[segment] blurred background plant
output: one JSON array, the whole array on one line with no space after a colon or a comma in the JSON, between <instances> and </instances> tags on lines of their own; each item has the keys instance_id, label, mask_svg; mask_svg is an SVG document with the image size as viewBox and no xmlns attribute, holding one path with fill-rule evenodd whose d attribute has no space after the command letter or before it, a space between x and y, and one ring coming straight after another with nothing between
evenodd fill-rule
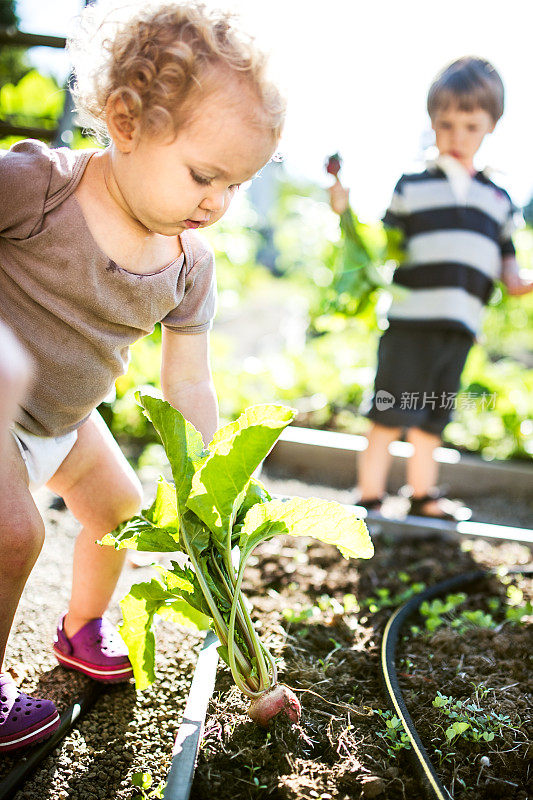
<instances>
[{"instance_id":1,"label":"blurred background plant","mask_svg":"<svg viewBox=\"0 0 533 800\"><path fill-rule=\"evenodd\" d=\"M364 434L368 423L359 411L371 394L378 342L390 296L386 288L373 291L362 309L357 296L338 297L338 276L344 253L337 216L331 212L324 189L312 182L292 178L279 163L271 163L247 192L243 192L226 218L214 228L204 231L216 251L219 291L219 308L212 335L212 361L223 420L235 419L248 404L280 401L298 408L297 424ZM482 337L469 354L454 419L443 432L446 443L490 459L530 458L533 453L533 356L531 347L533 323L533 295L512 299L498 286L485 315ZM53 77L32 70L23 49L4 47L0 57L0 117L24 125L35 125L52 130L58 125L66 94ZM113 432L134 459L139 457L150 444L145 459L158 452L152 429L134 401L134 391L139 385L159 383L160 331L157 327L152 335L134 345L129 372L116 382L116 395L100 407ZM519 261L524 269L533 270L533 212L525 215L530 224L516 236ZM381 250L384 235L378 222L360 227L370 251ZM17 26L14 3L3 1L0 5L0 27ZM69 141L71 147L96 146L75 127ZM6 149L21 136L0 138L0 148Z\"/></svg>"},{"instance_id":2,"label":"blurred background plant","mask_svg":"<svg viewBox=\"0 0 533 800\"><path fill-rule=\"evenodd\" d=\"M31 66L27 56L26 51L18 47L3 46L0 51L0 87L7 83L12 83L16 84L31 70ZM3 0L0 3L0 27L10 30L15 29L19 23L14 0Z\"/></svg>"}]
</instances>

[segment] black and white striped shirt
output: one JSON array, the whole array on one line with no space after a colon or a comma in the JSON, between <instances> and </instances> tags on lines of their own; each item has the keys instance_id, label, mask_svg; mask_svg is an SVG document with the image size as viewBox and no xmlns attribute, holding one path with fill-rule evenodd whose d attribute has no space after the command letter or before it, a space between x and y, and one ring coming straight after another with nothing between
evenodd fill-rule
<instances>
[{"instance_id":1,"label":"black and white striped shirt","mask_svg":"<svg viewBox=\"0 0 533 800\"><path fill-rule=\"evenodd\" d=\"M391 203L383 219L385 226L398 229L403 233L406 258L395 271L394 283L410 290L392 301L388 316L391 325L402 325L464 329L476 336L480 326L482 308L489 300L496 280L501 276L502 257L516 253L511 239L515 226L515 208L507 192L498 186L482 171L471 176L456 160L449 157L441 157L422 172L403 175L396 185Z\"/></svg>"}]
</instances>

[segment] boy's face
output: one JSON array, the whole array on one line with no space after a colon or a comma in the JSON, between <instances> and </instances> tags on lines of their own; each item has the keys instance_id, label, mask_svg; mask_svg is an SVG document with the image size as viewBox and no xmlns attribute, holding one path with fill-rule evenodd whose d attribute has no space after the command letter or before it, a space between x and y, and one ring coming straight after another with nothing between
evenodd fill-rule
<instances>
[{"instance_id":1,"label":"boy's face","mask_svg":"<svg viewBox=\"0 0 533 800\"><path fill-rule=\"evenodd\" d=\"M454 157L469 170L473 170L473 158L480 147L485 136L494 130L495 123L488 112L480 108L470 111L464 111L455 106L450 105L446 109L438 110L432 120L432 127L435 132L437 147L440 155L448 155Z\"/></svg>"},{"instance_id":2,"label":"boy's face","mask_svg":"<svg viewBox=\"0 0 533 800\"><path fill-rule=\"evenodd\" d=\"M214 223L224 215L240 184L250 180L270 159L277 143L268 130L264 130L251 122L242 101L229 90L211 97L208 102L200 103L193 120L170 143L145 134L140 135L124 158L113 159L113 179L127 213L150 231L169 236L173 236L191 228L205 227Z\"/></svg>"}]
</instances>

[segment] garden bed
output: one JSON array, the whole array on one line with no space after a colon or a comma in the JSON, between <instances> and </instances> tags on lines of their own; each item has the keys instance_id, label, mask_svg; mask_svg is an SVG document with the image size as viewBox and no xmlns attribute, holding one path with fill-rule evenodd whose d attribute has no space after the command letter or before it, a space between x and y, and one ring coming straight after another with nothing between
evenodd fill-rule
<instances>
[{"instance_id":1,"label":"garden bed","mask_svg":"<svg viewBox=\"0 0 533 800\"><path fill-rule=\"evenodd\" d=\"M294 688L304 706L301 731L280 728L267 735L248 721L244 699L232 686L227 670L220 671L208 719L192 796L197 800L212 798L273 798L280 800L380 797L387 800L422 797L421 787L386 702L379 675L380 641L389 613L423 583L428 586L475 568L528 563L530 549L514 543L493 544L484 540L443 540L439 538L378 538L375 557L369 561L344 561L335 549L316 543L270 541L257 551L254 565L249 567L245 590L255 606L269 645L282 661L282 679ZM443 784L458 798L526 800L533 788L529 774L533 752L533 721L531 713L531 626L504 622L509 595L522 603L533 598L533 581L519 576L507 584L505 579L490 578L471 587L468 595L432 634L420 620L412 619L421 631L413 636L408 630L398 649L397 670L407 705ZM480 708L470 712L470 730L482 737L480 742L469 741L466 732L449 741L444 733L460 712L457 701ZM265 478L272 491L292 493L303 487ZM448 701L440 701L451 717L431 704L440 692ZM463 614L482 610L486 616ZM509 585L523 592L522 599ZM325 487L313 487L323 495Z\"/></svg>"},{"instance_id":2,"label":"garden bed","mask_svg":"<svg viewBox=\"0 0 533 800\"><path fill-rule=\"evenodd\" d=\"M386 732L387 706L379 678L379 647L384 625L393 606L420 581L428 585L476 567L528 562L530 549L514 543L493 544L484 540L397 539L376 537L376 554L370 561L344 561L335 549L288 538L264 545L247 571L245 588L269 644L280 659L282 678L296 689L303 706L302 730L277 729L268 735L248 720L244 698L232 687L227 669L221 666L209 712L191 800L266 798L287 799L379 797L388 800L423 796L407 752ZM443 625L432 634L409 635L399 648L397 666L407 705L443 783L459 798L527 800L527 769L532 753L531 698L527 696L531 654L531 632L526 626L507 622L500 629L469 627L462 633ZM201 638L163 623L158 632L158 680L149 690L137 696L131 684L110 689L37 771L15 800L129 800L137 795L131 776L142 771L150 774L156 787L168 774L173 743L186 698ZM48 541L23 596L9 650L9 661L26 691L37 690L53 698L63 711L86 686L85 678L57 667L50 649L55 623L69 595L71 552L77 527L69 513L48 510L49 493L40 494L40 504L47 522ZM476 687L482 712L508 715L510 727L502 726L503 737L474 744L461 735L446 749L444 729L450 724L432 702L439 692L453 700L474 701ZM478 584L453 614L456 620L464 609L484 611L497 626L504 620L509 587L498 578ZM313 494L349 503L349 492L310 486L266 476L265 483L276 493ZM513 509L507 498L485 498L488 521L511 524L516 515L527 525L528 508L523 502ZM123 595L131 582L151 578L151 568L125 569L116 597ZM511 583L524 593L521 603L533 597L532 581L518 577ZM5 757L0 777L21 757ZM474 510L482 511L484 498L475 498ZM110 613L116 622L120 616L115 604Z\"/></svg>"}]
</instances>

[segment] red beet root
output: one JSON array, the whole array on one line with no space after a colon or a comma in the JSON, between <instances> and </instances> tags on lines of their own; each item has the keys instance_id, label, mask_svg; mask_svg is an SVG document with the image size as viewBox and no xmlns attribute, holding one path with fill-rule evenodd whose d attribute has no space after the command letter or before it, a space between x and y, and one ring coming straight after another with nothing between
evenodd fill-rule
<instances>
[{"instance_id":1,"label":"red beet root","mask_svg":"<svg viewBox=\"0 0 533 800\"><path fill-rule=\"evenodd\" d=\"M325 166L327 173L337 177L338 173L340 170L342 161L338 153L337 153L330 156L327 160Z\"/></svg>"},{"instance_id":2,"label":"red beet root","mask_svg":"<svg viewBox=\"0 0 533 800\"><path fill-rule=\"evenodd\" d=\"M290 688L282 684L276 684L276 685L251 702L248 711L250 718L255 722L262 727L267 728L271 725L275 717L282 716L292 723L298 723L301 715L301 706L299 700Z\"/></svg>"}]
</instances>

